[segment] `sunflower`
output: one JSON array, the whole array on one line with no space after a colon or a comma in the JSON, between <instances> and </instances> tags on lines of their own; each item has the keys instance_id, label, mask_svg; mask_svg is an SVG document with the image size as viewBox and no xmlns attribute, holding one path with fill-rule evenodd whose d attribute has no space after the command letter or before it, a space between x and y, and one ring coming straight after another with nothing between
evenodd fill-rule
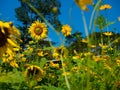
<instances>
[{"instance_id":1,"label":"sunflower","mask_svg":"<svg viewBox=\"0 0 120 90\"><path fill-rule=\"evenodd\" d=\"M112 36L114 34L111 32L104 32L103 34L106 36Z\"/></svg>"},{"instance_id":2,"label":"sunflower","mask_svg":"<svg viewBox=\"0 0 120 90\"><path fill-rule=\"evenodd\" d=\"M88 5L92 4L93 0L75 0L76 3L82 10L87 11L88 11L87 5Z\"/></svg>"},{"instance_id":3,"label":"sunflower","mask_svg":"<svg viewBox=\"0 0 120 90\"><path fill-rule=\"evenodd\" d=\"M29 33L30 33L32 38L34 38L38 40L46 38L47 36L48 31L45 23L42 23L38 21L36 21L33 23L32 24L29 29Z\"/></svg>"},{"instance_id":4,"label":"sunflower","mask_svg":"<svg viewBox=\"0 0 120 90\"><path fill-rule=\"evenodd\" d=\"M63 25L62 27L62 31L60 32L62 32L64 36L69 36L71 33L71 27L70 26L66 24L67 25Z\"/></svg>"},{"instance_id":5,"label":"sunflower","mask_svg":"<svg viewBox=\"0 0 120 90\"><path fill-rule=\"evenodd\" d=\"M44 50L40 49L38 49L38 53L37 51L38 56L42 57L48 55L48 52Z\"/></svg>"},{"instance_id":6,"label":"sunflower","mask_svg":"<svg viewBox=\"0 0 120 90\"><path fill-rule=\"evenodd\" d=\"M30 65L29 64L25 65L26 68L25 73L25 77L28 79L33 79L39 81L41 81L43 76L43 71L40 67L35 65Z\"/></svg>"},{"instance_id":7,"label":"sunflower","mask_svg":"<svg viewBox=\"0 0 120 90\"><path fill-rule=\"evenodd\" d=\"M82 39L81 42L85 43L89 43L88 42L86 39Z\"/></svg>"},{"instance_id":8,"label":"sunflower","mask_svg":"<svg viewBox=\"0 0 120 90\"><path fill-rule=\"evenodd\" d=\"M61 54L63 58L64 58L68 56L68 52L67 48L63 47L65 46L62 46L55 48L53 52L53 56L56 60L60 60L61 58Z\"/></svg>"},{"instance_id":9,"label":"sunflower","mask_svg":"<svg viewBox=\"0 0 120 90\"><path fill-rule=\"evenodd\" d=\"M105 4L100 6L100 10L102 10L111 9L112 7L112 6L108 4Z\"/></svg>"},{"instance_id":10,"label":"sunflower","mask_svg":"<svg viewBox=\"0 0 120 90\"><path fill-rule=\"evenodd\" d=\"M14 27L12 22L4 22L0 21L0 57L4 56L2 55L6 53L12 54L11 53L11 51L14 51L14 48L19 48L19 46L16 41L17 38L18 40L18 35L19 37L20 33L16 27Z\"/></svg>"}]
</instances>

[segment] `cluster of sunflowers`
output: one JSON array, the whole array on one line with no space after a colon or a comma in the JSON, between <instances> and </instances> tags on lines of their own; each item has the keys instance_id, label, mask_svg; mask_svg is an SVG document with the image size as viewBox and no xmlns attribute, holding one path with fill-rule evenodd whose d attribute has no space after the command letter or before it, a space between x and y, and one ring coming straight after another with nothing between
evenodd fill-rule
<instances>
[{"instance_id":1,"label":"cluster of sunflowers","mask_svg":"<svg viewBox=\"0 0 120 90\"><path fill-rule=\"evenodd\" d=\"M98 45L92 44L89 40L89 38L85 39L81 39L80 42L87 44L88 51L83 52L79 52L75 50L71 50L75 53L71 55L66 47L63 45L57 47L53 46L50 42L50 47L40 47L39 41L45 40L47 37L48 31L47 24L40 21L35 21L29 26L28 31L28 32L32 38L27 45L23 48L20 47L20 43L23 41L20 38L20 33L18 29L14 26L12 22L6 22L0 21L0 73L1 71L0 78L0 89L2 88L3 90L2 85L2 84L6 84L3 86L7 86L4 89L8 90L8 86L10 86L9 90L10 89L31 90L67 90L65 89L71 90L75 89L76 90L105 90L109 89L112 90L116 90L120 89L120 78L119 80L120 74L119 72L120 68L120 60L119 51L118 49L117 51L115 46L110 46L109 43L104 45L102 42ZM76 4L84 11L88 11L87 5L89 5L93 4L93 0L75 0ZM72 28L67 24L62 26L61 30L62 34L66 37L70 35L71 35ZM104 10L109 9L112 7L110 5L106 4L101 6L100 6L99 10ZM104 35L109 38L114 33L110 32L105 32L101 34ZM99 55L94 51L98 46L101 47L101 52ZM120 38L116 38L113 43L117 43L120 39ZM109 52L113 52L110 55Z\"/></svg>"},{"instance_id":2,"label":"cluster of sunflowers","mask_svg":"<svg viewBox=\"0 0 120 90\"><path fill-rule=\"evenodd\" d=\"M0 21L0 42L1 40L0 49L0 57L2 61L3 64L8 64L12 67L17 68L19 67L20 62L27 62L27 60L26 56L28 55L32 55L32 53L36 53L34 51L38 52L37 53L36 55L40 57L43 57L49 54L45 51L39 48L40 49L34 50L36 49L30 46L31 44L35 43L34 40L38 42L40 40L42 40L46 38L47 36L48 31L47 27L45 23L41 23L40 21L36 21L33 23L31 25L28 29L28 31L33 39L33 41L29 41L30 45L28 45L27 44L27 49L24 49L22 54L20 51L22 51L23 48L21 48L19 43L22 42L20 38L20 33L18 29L14 26L12 22L6 22ZM39 66L26 64L26 65L23 66L27 69L25 71L25 75L27 78L31 76L30 75L31 73L33 77L37 80L38 80L40 74L41 77L43 73L43 71ZM53 53L54 51L53 57L58 60L60 60L60 55L62 52L62 51L66 49L66 48L62 46L62 47L54 49ZM63 35L66 36L70 35L71 33L71 27L68 25L63 25L62 30ZM64 54L64 58L65 56L67 54ZM53 66L55 65L53 64L52 64ZM35 72L35 76L34 74ZM42 79L39 79L40 80Z\"/></svg>"}]
</instances>

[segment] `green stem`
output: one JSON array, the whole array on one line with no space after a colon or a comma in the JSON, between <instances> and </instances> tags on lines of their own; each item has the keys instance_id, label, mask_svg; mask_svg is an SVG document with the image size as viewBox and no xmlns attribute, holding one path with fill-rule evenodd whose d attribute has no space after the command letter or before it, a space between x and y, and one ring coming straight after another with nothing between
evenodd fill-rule
<instances>
[{"instance_id":1,"label":"green stem","mask_svg":"<svg viewBox=\"0 0 120 90\"><path fill-rule=\"evenodd\" d=\"M91 29L93 20L95 12L99 6L101 2L101 0L98 0L98 1L93 10L90 18L89 29L90 31Z\"/></svg>"},{"instance_id":2,"label":"green stem","mask_svg":"<svg viewBox=\"0 0 120 90\"><path fill-rule=\"evenodd\" d=\"M113 41L111 43L110 42L108 47L110 47L118 40L120 40L120 37L119 37Z\"/></svg>"},{"instance_id":3,"label":"green stem","mask_svg":"<svg viewBox=\"0 0 120 90\"><path fill-rule=\"evenodd\" d=\"M88 34L89 35L87 26L86 19L84 15L84 13L85 12L81 11L83 21L85 32L85 33L87 37L88 42L89 40Z\"/></svg>"},{"instance_id":4,"label":"green stem","mask_svg":"<svg viewBox=\"0 0 120 90\"><path fill-rule=\"evenodd\" d=\"M36 47L36 51L39 47L39 40L37 40ZM39 63L39 56L38 55L34 58L36 58L37 63Z\"/></svg>"},{"instance_id":5,"label":"green stem","mask_svg":"<svg viewBox=\"0 0 120 90\"><path fill-rule=\"evenodd\" d=\"M101 41L102 46L103 44L103 40L102 29L100 29Z\"/></svg>"},{"instance_id":6,"label":"green stem","mask_svg":"<svg viewBox=\"0 0 120 90\"><path fill-rule=\"evenodd\" d=\"M65 79L68 90L71 90L69 82L67 77L66 74L65 75ZM64 73L66 73L63 61L63 58L61 54L61 60L63 72Z\"/></svg>"},{"instance_id":7,"label":"green stem","mask_svg":"<svg viewBox=\"0 0 120 90\"><path fill-rule=\"evenodd\" d=\"M86 19L84 15L84 12L83 11L81 12L82 16L83 22L86 35L88 43L88 52L90 52L90 48L91 42L90 41L89 34L87 26ZM90 88L90 74L88 70L87 72L87 90L91 89ZM87 59L87 65L89 71L90 68L90 56L88 56Z\"/></svg>"},{"instance_id":8,"label":"green stem","mask_svg":"<svg viewBox=\"0 0 120 90\"><path fill-rule=\"evenodd\" d=\"M69 19L73 30L74 29L75 31L74 22L73 24L72 14L74 2L73 2L71 7L69 9Z\"/></svg>"}]
</instances>

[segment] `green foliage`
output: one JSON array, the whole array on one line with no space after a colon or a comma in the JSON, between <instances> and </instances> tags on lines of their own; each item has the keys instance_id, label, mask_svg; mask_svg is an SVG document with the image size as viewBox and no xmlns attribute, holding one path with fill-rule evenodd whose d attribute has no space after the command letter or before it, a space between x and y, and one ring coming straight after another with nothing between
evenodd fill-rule
<instances>
[{"instance_id":1,"label":"green foliage","mask_svg":"<svg viewBox=\"0 0 120 90\"><path fill-rule=\"evenodd\" d=\"M1 73L0 75L1 79L0 77L0 82L5 83L13 83L11 84L19 83L23 83L21 82L25 81L24 74L21 72L20 72L15 69L16 70L11 71L13 72L8 72L7 74L5 73Z\"/></svg>"},{"instance_id":2,"label":"green foliage","mask_svg":"<svg viewBox=\"0 0 120 90\"><path fill-rule=\"evenodd\" d=\"M103 16L101 15L97 17L94 22L95 24L96 25L97 25L100 30L102 30L107 27L115 23L113 20L112 22L105 20L107 19Z\"/></svg>"},{"instance_id":3,"label":"green foliage","mask_svg":"<svg viewBox=\"0 0 120 90\"><path fill-rule=\"evenodd\" d=\"M0 90L120 90L120 72L119 74L120 66L120 34L118 33L111 32L111 35L108 31L106 35L103 29L109 26L114 24L116 22L106 22L106 17L100 15L97 17L95 17L94 22L93 20L95 26L97 25L100 30L100 32L92 32L88 36L84 37L82 37L82 33L78 32L76 32L70 35L65 37L65 43L63 39L61 40L63 44L62 45L57 47L53 46L52 42L43 40L36 40L30 37L29 40L25 36L24 38L29 41L27 42L29 43L25 43L26 47L21 47L20 51L14 51L15 55L16 56L12 57L13 53L11 53L6 57L1 57L0 60ZM22 25L20 29L26 30L22 32L24 33L22 34L27 34L26 28L34 21L32 20L37 20L37 19L42 21L38 14L33 10L33 11L27 6L26 2L28 2L32 4L44 17L45 15L46 20L50 21L51 25L55 26L56 22L53 21L55 20L59 13L59 8L60 6L58 1L56 0L20 0L22 6L21 7L16 9L16 13L18 14L18 19L23 22L23 27ZM54 10L52 12L51 9L55 6ZM57 58L55 60L55 56L58 57L58 61ZM12 59L14 59L14 62L12 62ZM55 10L57 10L58 9L57 13ZM2 31L3 32L1 29L0 35ZM21 14L25 13L25 15ZM54 26L57 28L59 27Z\"/></svg>"},{"instance_id":4,"label":"green foliage","mask_svg":"<svg viewBox=\"0 0 120 90\"><path fill-rule=\"evenodd\" d=\"M40 63L40 65L39 66L43 69L47 61L46 58L41 58Z\"/></svg>"},{"instance_id":5,"label":"green foliage","mask_svg":"<svg viewBox=\"0 0 120 90\"><path fill-rule=\"evenodd\" d=\"M106 22L106 18L102 16L98 16L96 20L95 21L95 25L97 25L100 30L103 30L104 26L105 28Z\"/></svg>"}]
</instances>

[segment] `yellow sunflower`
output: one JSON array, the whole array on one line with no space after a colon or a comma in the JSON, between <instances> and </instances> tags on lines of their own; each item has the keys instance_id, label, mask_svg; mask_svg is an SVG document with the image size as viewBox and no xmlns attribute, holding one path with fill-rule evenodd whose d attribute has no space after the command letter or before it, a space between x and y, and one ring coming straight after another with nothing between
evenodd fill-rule
<instances>
[{"instance_id":1,"label":"yellow sunflower","mask_svg":"<svg viewBox=\"0 0 120 90\"><path fill-rule=\"evenodd\" d=\"M48 55L47 51L40 49L38 49L38 54L37 52L38 56L42 57L46 55Z\"/></svg>"},{"instance_id":2,"label":"yellow sunflower","mask_svg":"<svg viewBox=\"0 0 120 90\"><path fill-rule=\"evenodd\" d=\"M88 42L86 39L82 39L81 42L85 43L89 43Z\"/></svg>"},{"instance_id":3,"label":"yellow sunflower","mask_svg":"<svg viewBox=\"0 0 120 90\"><path fill-rule=\"evenodd\" d=\"M30 65L29 64L25 65L26 68L25 73L25 77L28 79L33 79L39 81L41 81L43 76L43 71L40 67L35 65Z\"/></svg>"},{"instance_id":4,"label":"yellow sunflower","mask_svg":"<svg viewBox=\"0 0 120 90\"><path fill-rule=\"evenodd\" d=\"M18 35L19 37L20 33L16 27L14 27L12 22L4 22L0 21L0 57L4 56L2 55L6 53L12 54L11 53L11 51L14 51L14 48L19 48L19 46L16 41L17 38L18 40Z\"/></svg>"},{"instance_id":5,"label":"yellow sunflower","mask_svg":"<svg viewBox=\"0 0 120 90\"><path fill-rule=\"evenodd\" d=\"M7 54L7 53L2 56L2 63L8 63L10 66L15 67L16 67L17 69L18 65L16 58L16 53L10 50L10 49L6 51L12 54Z\"/></svg>"},{"instance_id":6,"label":"yellow sunflower","mask_svg":"<svg viewBox=\"0 0 120 90\"><path fill-rule=\"evenodd\" d=\"M63 58L64 58L68 56L68 52L67 48L63 47L65 46L61 46L59 47L54 49L53 53L53 57L57 60L60 60L61 58L61 54Z\"/></svg>"},{"instance_id":7,"label":"yellow sunflower","mask_svg":"<svg viewBox=\"0 0 120 90\"><path fill-rule=\"evenodd\" d=\"M43 39L47 37L47 33L48 33L47 27L45 23L41 23L40 21L36 21L33 23L32 24L29 29L29 33L31 34L31 37L36 39L39 40Z\"/></svg>"},{"instance_id":8,"label":"yellow sunflower","mask_svg":"<svg viewBox=\"0 0 120 90\"><path fill-rule=\"evenodd\" d=\"M106 36L112 36L114 34L111 32L104 32L103 34Z\"/></svg>"},{"instance_id":9,"label":"yellow sunflower","mask_svg":"<svg viewBox=\"0 0 120 90\"><path fill-rule=\"evenodd\" d=\"M69 36L71 33L71 27L70 26L66 24L67 25L63 25L62 27L62 31L60 32L62 32L64 36Z\"/></svg>"},{"instance_id":10,"label":"yellow sunflower","mask_svg":"<svg viewBox=\"0 0 120 90\"><path fill-rule=\"evenodd\" d=\"M102 10L111 9L112 7L112 6L108 4L105 4L100 6L100 10Z\"/></svg>"},{"instance_id":11,"label":"yellow sunflower","mask_svg":"<svg viewBox=\"0 0 120 90\"><path fill-rule=\"evenodd\" d=\"M87 5L88 5L92 4L93 0L75 0L76 3L82 10L87 11L88 11Z\"/></svg>"}]
</instances>

